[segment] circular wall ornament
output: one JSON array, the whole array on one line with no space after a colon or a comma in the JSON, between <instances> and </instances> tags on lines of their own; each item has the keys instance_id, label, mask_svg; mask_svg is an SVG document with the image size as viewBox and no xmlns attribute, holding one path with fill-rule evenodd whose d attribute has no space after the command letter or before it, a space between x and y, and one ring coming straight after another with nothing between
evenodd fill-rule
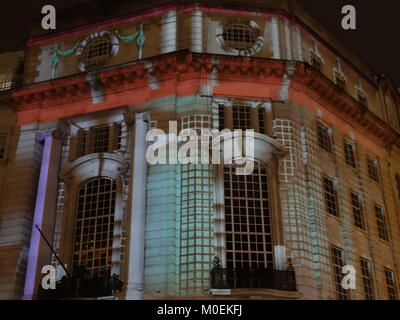
<instances>
[{"instance_id":1,"label":"circular wall ornament","mask_svg":"<svg viewBox=\"0 0 400 320\"><path fill-rule=\"evenodd\" d=\"M96 67L100 66L105 63L108 58L117 55L119 50L119 41L117 37L111 33L106 31L99 31L91 34L84 39L79 45L77 49L76 54L80 61L79 64L79 68L82 72L86 71L92 67Z\"/></svg>"},{"instance_id":2,"label":"circular wall ornament","mask_svg":"<svg viewBox=\"0 0 400 320\"><path fill-rule=\"evenodd\" d=\"M247 23L239 21L240 22L230 22L224 26L220 26L217 30L217 41L220 46L226 53L234 55L245 56L251 56L259 52L264 45L264 38L261 32L260 28L256 22L252 21Z\"/></svg>"}]
</instances>

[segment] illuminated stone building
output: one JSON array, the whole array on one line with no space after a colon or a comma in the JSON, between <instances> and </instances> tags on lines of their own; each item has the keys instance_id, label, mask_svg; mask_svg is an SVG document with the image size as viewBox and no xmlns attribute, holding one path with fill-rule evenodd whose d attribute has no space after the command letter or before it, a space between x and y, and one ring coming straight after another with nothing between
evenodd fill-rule
<instances>
[{"instance_id":1,"label":"illuminated stone building","mask_svg":"<svg viewBox=\"0 0 400 320\"><path fill-rule=\"evenodd\" d=\"M159 0L140 2L122 1L100 1L58 13L57 30L51 32L40 29L40 20L33 24L24 52L0 55L0 270L0 299L37 299L43 265L60 265L37 230L37 225L49 241L72 278L79 276L79 266L85 266L86 271L75 297L133 299L189 298L204 299L398 299L400 251L400 93L390 80L375 74L294 1L260 0L243 1ZM255 129L257 153L253 175L235 176L232 166L204 164L149 165L145 157L147 148L146 135L150 127L167 131L171 120L177 120L179 128ZM356 271L356 290L345 291L341 286L343 265L353 265ZM111 275L117 275L124 284L120 291L97 289ZM57 280L63 270L58 266Z\"/></svg>"}]
</instances>

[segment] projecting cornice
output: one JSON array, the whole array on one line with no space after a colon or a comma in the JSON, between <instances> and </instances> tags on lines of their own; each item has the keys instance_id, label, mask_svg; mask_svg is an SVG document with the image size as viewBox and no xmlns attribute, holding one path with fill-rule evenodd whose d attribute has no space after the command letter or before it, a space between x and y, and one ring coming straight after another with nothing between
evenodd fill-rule
<instances>
[{"instance_id":1,"label":"projecting cornice","mask_svg":"<svg viewBox=\"0 0 400 320\"><path fill-rule=\"evenodd\" d=\"M322 109L327 109L364 134L380 146L388 147L398 139L399 133L390 128L386 123L345 92L341 90L329 79L306 63L272 59L217 55L182 51L171 54L159 56L144 60L97 71L91 75L90 80L94 77L97 81L87 81L88 77L87 73L59 79L16 90L13 94L13 98L17 106L17 112L22 113L28 110L42 112L58 107L58 116L63 117L73 116L79 114L79 106L85 100L85 108L80 114L97 110L88 110L93 103L91 95L93 90L102 90L105 97L117 97L117 101L121 102L121 97L140 95L146 91L158 91L157 97L167 96L172 94L189 95L198 93L198 85L208 84L211 79L220 82L240 82L261 85L262 90L252 95L260 94L259 99L277 99L279 96L264 96L269 86L282 87L289 84L288 91L307 94L320 104ZM238 92L236 97L247 96L245 91ZM295 96L289 94L289 99L299 104ZM60 111L62 105L68 106L68 110ZM111 108L120 106L120 104L107 106ZM173 91L164 89L174 87ZM157 86L151 86L157 82Z\"/></svg>"}]
</instances>

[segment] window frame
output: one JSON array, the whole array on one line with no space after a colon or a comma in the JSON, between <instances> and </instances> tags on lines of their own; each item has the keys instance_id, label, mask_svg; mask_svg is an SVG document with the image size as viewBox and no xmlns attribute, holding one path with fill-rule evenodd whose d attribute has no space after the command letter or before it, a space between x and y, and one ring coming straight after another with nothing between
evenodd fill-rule
<instances>
[{"instance_id":1,"label":"window frame","mask_svg":"<svg viewBox=\"0 0 400 320\"><path fill-rule=\"evenodd\" d=\"M376 158L369 155L368 154L366 158L367 160L367 165L368 175L370 179L377 183L380 183L379 165L379 161Z\"/></svg>"},{"instance_id":2,"label":"window frame","mask_svg":"<svg viewBox=\"0 0 400 320\"><path fill-rule=\"evenodd\" d=\"M63 245L57 248L60 259L68 265L72 265L74 245L74 232L77 203L77 190L82 183L91 179L101 177L108 178L116 181L116 200L115 198L114 232L113 247L118 249L123 247L122 239L124 230L121 228L121 224L126 218L127 205L124 200L127 195L124 187L127 183L128 176L129 164L120 154L114 153L106 153L102 155L98 154L92 154L78 158L60 172L60 177L64 182L65 187L62 214L59 222L61 226L60 238L59 243ZM121 257L117 254L113 259L112 273L121 275L123 269Z\"/></svg>"},{"instance_id":3,"label":"window frame","mask_svg":"<svg viewBox=\"0 0 400 320\"><path fill-rule=\"evenodd\" d=\"M342 287L342 281L344 274L342 274L342 269L345 265L344 253L344 249L334 245L331 245L330 248L331 261L333 270L333 277L336 296L337 300L350 300L350 293ZM337 252L340 252L340 256L336 255ZM339 260L339 263L337 263L337 260Z\"/></svg>"},{"instance_id":4,"label":"window frame","mask_svg":"<svg viewBox=\"0 0 400 320\"><path fill-rule=\"evenodd\" d=\"M319 148L329 153L330 154L332 154L333 147L333 143L331 135L329 132L330 128L318 121L317 126L317 140Z\"/></svg>"},{"instance_id":5,"label":"window frame","mask_svg":"<svg viewBox=\"0 0 400 320\"><path fill-rule=\"evenodd\" d=\"M388 297L389 300L397 300L397 294L398 296L397 290L397 286L395 274L393 270L386 267L384 267L384 274L386 285ZM390 279L388 276L390 273Z\"/></svg>"},{"instance_id":6,"label":"window frame","mask_svg":"<svg viewBox=\"0 0 400 320\"><path fill-rule=\"evenodd\" d=\"M235 112L235 108L244 108L248 109L248 119L247 117L248 124L247 129L242 127L241 130L253 130L258 133L266 135L271 135L270 131L272 130L272 125L271 120L269 117L269 112L262 102L258 105L254 106L249 103L240 101L227 105L223 103L218 103L218 115L217 113L219 130L227 129L232 130L239 130L241 126L237 126L235 122L238 121L247 121L240 118L236 121L235 116L239 112ZM260 131L263 129L264 133Z\"/></svg>"},{"instance_id":7,"label":"window frame","mask_svg":"<svg viewBox=\"0 0 400 320\"><path fill-rule=\"evenodd\" d=\"M354 226L360 229L365 231L366 229L365 217L363 205L359 194L355 192L351 191L350 194L350 199L353 216L353 222Z\"/></svg>"},{"instance_id":8,"label":"window frame","mask_svg":"<svg viewBox=\"0 0 400 320\"><path fill-rule=\"evenodd\" d=\"M322 183L324 194L324 198L325 212L334 217L339 218L340 218L340 214L338 198L338 194L336 188L334 179L333 179L327 175L323 175L322 178ZM328 202L334 204L334 208L335 213L330 212L331 206L332 205L328 205ZM326 186L328 185L324 182L328 182L331 183L331 186ZM327 190L327 187L329 187L333 190ZM333 197L335 199L329 199Z\"/></svg>"},{"instance_id":9,"label":"window frame","mask_svg":"<svg viewBox=\"0 0 400 320\"><path fill-rule=\"evenodd\" d=\"M124 127L125 126L123 121L115 121L115 122L97 125L86 128L82 128L78 130L76 139L75 156L77 158L92 154L108 152L109 153L119 151L123 149ZM94 152L94 147L93 147L95 131L98 129L104 128L106 127L108 128L107 147L106 151L100 152ZM116 147L119 145L119 148Z\"/></svg>"},{"instance_id":10,"label":"window frame","mask_svg":"<svg viewBox=\"0 0 400 320\"><path fill-rule=\"evenodd\" d=\"M79 260L85 255L85 251L90 257L90 252L92 252L92 258L88 257L85 262L92 261L92 268L86 268L86 271L91 273L91 276L103 276L107 274L97 274L95 270L98 269L109 269L110 273L112 268L112 257L114 237L114 228L116 208L116 202L117 184L115 179L111 179L107 177L94 177L80 184L77 190L76 195L75 221L74 226L74 244L72 268L80 266L74 264L75 258L76 255L80 257ZM110 206L109 211L113 210L106 215L102 215L100 219L98 215L92 216L87 210L87 203L88 199L96 195L98 200L96 203L96 210L98 213L98 208L101 203L105 204L105 200L101 202L99 199L102 194L104 195L109 194L111 198L109 202ZM105 233L103 232L98 232L98 222L106 217L109 219L107 235L106 241L102 237L99 241L98 236ZM104 267L94 265L96 260L101 260L95 258L96 252L98 253L106 251L106 263ZM90 235L93 235L94 249L88 249L86 250L82 248L85 237L90 238ZM104 186L104 192L101 191L102 187L100 183L102 181L110 181L110 192L107 192L105 184ZM106 247L96 248L96 244L101 243L102 245L104 241L108 242ZM85 196L83 204L80 206L81 192L83 191ZM95 186L93 183L98 180L98 192L93 193ZM81 245L80 250L76 250L77 243ZM84 216L82 218L78 217L81 212ZM80 236L76 232L81 229ZM83 232L87 229L87 235ZM86 224L87 221L87 228L83 228ZM77 227L81 224L81 228ZM93 204L93 202L88 203ZM94 224L92 228L92 223Z\"/></svg>"},{"instance_id":11,"label":"window frame","mask_svg":"<svg viewBox=\"0 0 400 320\"><path fill-rule=\"evenodd\" d=\"M357 160L355 147L353 143L345 139L344 141L343 139L343 150L346 164L351 167L355 169L357 169ZM351 153L349 153L350 149L351 151Z\"/></svg>"},{"instance_id":12,"label":"window frame","mask_svg":"<svg viewBox=\"0 0 400 320\"><path fill-rule=\"evenodd\" d=\"M359 257L359 263L361 278L363 286L363 291L365 299L366 300L373 300L375 299L375 295L373 281L373 277L372 266L371 261L365 258L361 257Z\"/></svg>"},{"instance_id":13,"label":"window frame","mask_svg":"<svg viewBox=\"0 0 400 320\"><path fill-rule=\"evenodd\" d=\"M256 267L273 268L275 264L274 257L274 223L272 199L269 170L268 166L263 165L259 163L255 163L260 171L257 175L254 174L250 176L239 176L234 174L234 167L230 166L223 166L224 180L225 223L226 247L226 256L227 266L233 269L237 268L237 262L243 266L244 261L248 260L249 264L248 268L253 268L255 263ZM248 178L253 181L255 176L259 178L258 192L252 189L254 197L250 199L247 195L249 191L249 183L243 182L239 182L242 177L246 182ZM265 216L265 210L260 210L260 216L256 216L256 207L247 206L253 201L254 205L257 201L266 202L268 207L267 214ZM247 249L242 245L247 243L240 240L240 249L236 248L237 241L234 238L244 238L239 235L246 235L248 240ZM233 204L238 203L239 212L239 217L235 212L235 206L228 205L228 199ZM234 189L232 188L236 178L238 187L243 183L244 189ZM240 259L236 258L236 254L247 251L247 255L248 259L244 259L246 253L242 254ZM254 212L254 225L250 219L252 218L248 213L252 209ZM238 221L237 216L241 220L244 218L244 225L247 225L246 231L242 231L243 221ZM241 202L245 202L245 210L240 206ZM267 190L262 188L264 182L267 186ZM258 261L261 254L263 256L263 260ZM229 259L229 252L231 252L232 260ZM247 212L244 216L240 213L243 211ZM230 186L230 190L226 186L227 182ZM257 224L257 219L260 219L261 223ZM262 177L265 177L266 182L262 181ZM258 248L261 241L262 249ZM253 236L255 240L255 244L251 239ZM232 261L232 266L229 266L229 261ZM252 257L257 254L256 260ZM225 179L229 175L229 180ZM266 225L265 221L270 221ZM228 243L232 243L231 248ZM252 245L257 246L252 249ZM262 241L257 240L262 238ZM267 246L270 246L269 251ZM234 194L236 190L237 195Z\"/></svg>"},{"instance_id":14,"label":"window frame","mask_svg":"<svg viewBox=\"0 0 400 320\"><path fill-rule=\"evenodd\" d=\"M379 239L384 240L382 241L390 242L390 238L389 233L387 219L385 211L382 205L374 204L374 208L376 221L377 232Z\"/></svg>"}]
</instances>

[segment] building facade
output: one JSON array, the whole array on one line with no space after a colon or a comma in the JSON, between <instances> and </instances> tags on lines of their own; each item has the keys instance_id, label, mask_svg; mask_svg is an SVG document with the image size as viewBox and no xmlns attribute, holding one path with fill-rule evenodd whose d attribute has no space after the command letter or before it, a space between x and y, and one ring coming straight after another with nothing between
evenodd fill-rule
<instances>
[{"instance_id":1,"label":"building facade","mask_svg":"<svg viewBox=\"0 0 400 320\"><path fill-rule=\"evenodd\" d=\"M141 4L122 1L96 2L58 14L57 31L46 32L35 22L24 52L0 55L0 299L36 299L41 297L42 268L47 265L57 266L57 281L64 275L71 282L58 282L58 297L130 299L399 299L400 224L400 94L390 79L375 74L294 1L191 1L156 0ZM250 175L236 175L234 166L219 164L149 164L146 159L148 130L156 128L170 133L170 121L176 121L178 129L253 129L255 133L254 172ZM345 290L341 285L344 265L355 267L356 289ZM68 296L69 285L78 277L82 287ZM110 284L116 278L124 282L119 291ZM107 290L97 290L99 283L106 284Z\"/></svg>"}]
</instances>

